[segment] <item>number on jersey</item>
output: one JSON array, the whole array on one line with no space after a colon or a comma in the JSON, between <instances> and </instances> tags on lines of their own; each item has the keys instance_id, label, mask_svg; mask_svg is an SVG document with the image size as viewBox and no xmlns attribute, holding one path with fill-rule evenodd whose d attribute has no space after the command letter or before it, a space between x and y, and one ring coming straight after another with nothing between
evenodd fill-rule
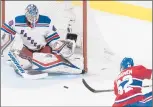
<instances>
[{"instance_id":1,"label":"number on jersey","mask_svg":"<svg viewBox=\"0 0 153 107\"><path fill-rule=\"evenodd\" d=\"M129 85L133 83L133 80L131 75L127 75L125 76L124 76L122 80L118 80L117 82L118 90L118 94L122 95L125 91L125 94L127 92L133 89L133 88Z\"/></svg>"}]
</instances>

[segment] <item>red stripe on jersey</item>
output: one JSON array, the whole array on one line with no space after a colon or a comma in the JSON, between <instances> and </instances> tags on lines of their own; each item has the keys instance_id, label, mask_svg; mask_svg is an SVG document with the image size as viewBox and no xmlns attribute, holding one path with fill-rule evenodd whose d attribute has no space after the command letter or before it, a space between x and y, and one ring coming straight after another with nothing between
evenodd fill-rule
<instances>
[{"instance_id":1,"label":"red stripe on jersey","mask_svg":"<svg viewBox=\"0 0 153 107\"><path fill-rule=\"evenodd\" d=\"M137 96L135 97L120 103L114 103L112 107L122 107L127 105L130 104L140 101L141 101L145 98L144 97L142 94L141 96Z\"/></svg>"},{"instance_id":2,"label":"red stripe on jersey","mask_svg":"<svg viewBox=\"0 0 153 107\"><path fill-rule=\"evenodd\" d=\"M10 33L14 35L17 33L13 31L3 24L2 27L4 29Z\"/></svg>"},{"instance_id":3,"label":"red stripe on jersey","mask_svg":"<svg viewBox=\"0 0 153 107\"><path fill-rule=\"evenodd\" d=\"M47 39L47 43L48 42L54 39L55 38L60 37L58 36L60 35L56 34L50 38Z\"/></svg>"},{"instance_id":4,"label":"red stripe on jersey","mask_svg":"<svg viewBox=\"0 0 153 107\"><path fill-rule=\"evenodd\" d=\"M152 96L146 98L142 101L140 101L144 103L152 99Z\"/></svg>"}]
</instances>

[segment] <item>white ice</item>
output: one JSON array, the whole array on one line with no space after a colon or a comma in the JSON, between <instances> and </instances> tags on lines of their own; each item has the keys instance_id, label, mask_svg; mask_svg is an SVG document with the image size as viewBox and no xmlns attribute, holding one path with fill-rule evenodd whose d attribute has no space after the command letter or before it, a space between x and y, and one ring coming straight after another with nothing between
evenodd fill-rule
<instances>
[{"instance_id":1,"label":"white ice","mask_svg":"<svg viewBox=\"0 0 153 107\"><path fill-rule=\"evenodd\" d=\"M151 62L152 56L152 25L150 22L138 20L123 16L118 16L107 13L102 12L93 10L88 10L88 62L89 72L82 76L50 76L49 78L41 80L26 80L16 75L12 68L8 67L3 57L1 60L1 100L2 106L73 106L71 105L80 106L111 106L113 103L115 97L113 92L103 93L98 93L96 94L91 92L85 88L82 82L82 78L85 78L90 85L96 89L113 89L113 81L119 72L119 64L121 59L125 56L130 56L134 58L136 64L140 64L144 65L149 68L152 68L152 60ZM144 93L152 90L150 88L145 88L143 91ZM151 81L146 80L144 84L152 84ZM64 88L66 85L68 89Z\"/></svg>"}]
</instances>

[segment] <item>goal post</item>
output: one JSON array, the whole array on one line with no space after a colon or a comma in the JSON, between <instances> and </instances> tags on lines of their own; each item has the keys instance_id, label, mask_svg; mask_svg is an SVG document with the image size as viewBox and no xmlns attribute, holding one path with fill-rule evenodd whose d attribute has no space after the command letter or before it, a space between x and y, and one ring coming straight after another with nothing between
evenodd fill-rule
<instances>
[{"instance_id":1,"label":"goal post","mask_svg":"<svg viewBox=\"0 0 153 107\"><path fill-rule=\"evenodd\" d=\"M1 0L1 24L5 22L5 0Z\"/></svg>"},{"instance_id":2,"label":"goal post","mask_svg":"<svg viewBox=\"0 0 153 107\"><path fill-rule=\"evenodd\" d=\"M72 33L76 33L78 36L77 42L76 42L78 50L79 50L79 54L81 54L83 58L83 68L86 72L88 71L87 62L87 0L79 1L62 1L64 0L56 1L8 1L2 0L1 3L1 23L7 22L16 16L21 15L23 15L25 9L28 4L35 4L38 8L40 10L40 14L42 14L51 17L55 23L54 23L57 28L59 34L62 35L62 39L64 39L66 34L67 34L67 28L70 24L72 28ZM15 42L13 47L16 48L20 48L21 50L21 45L19 46L17 41L15 45Z\"/></svg>"},{"instance_id":3,"label":"goal post","mask_svg":"<svg viewBox=\"0 0 153 107\"><path fill-rule=\"evenodd\" d=\"M84 68L86 72L88 71L87 64L87 0L84 0L83 3L83 49L84 63Z\"/></svg>"}]
</instances>

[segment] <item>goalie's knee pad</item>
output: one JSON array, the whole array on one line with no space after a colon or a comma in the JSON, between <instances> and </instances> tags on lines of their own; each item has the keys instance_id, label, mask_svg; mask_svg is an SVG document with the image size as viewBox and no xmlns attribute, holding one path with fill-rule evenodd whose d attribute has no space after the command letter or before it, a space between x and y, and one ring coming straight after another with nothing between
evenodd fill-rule
<instances>
[{"instance_id":1,"label":"goalie's knee pad","mask_svg":"<svg viewBox=\"0 0 153 107\"><path fill-rule=\"evenodd\" d=\"M24 59L18 56L19 63L20 63L23 69L30 69L32 65L30 61L31 60L25 59Z\"/></svg>"}]
</instances>

